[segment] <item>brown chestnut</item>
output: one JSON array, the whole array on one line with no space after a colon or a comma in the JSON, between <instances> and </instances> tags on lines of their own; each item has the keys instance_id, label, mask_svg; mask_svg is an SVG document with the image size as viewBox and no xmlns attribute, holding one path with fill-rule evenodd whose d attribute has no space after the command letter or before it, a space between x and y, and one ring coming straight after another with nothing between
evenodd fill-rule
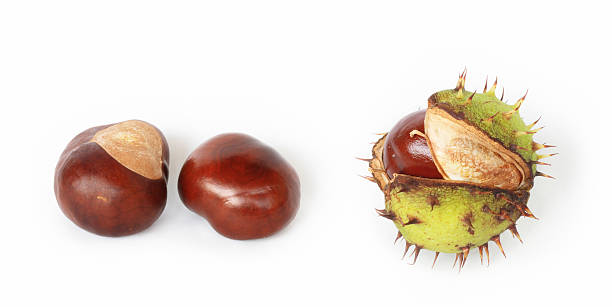
<instances>
[{"instance_id":1,"label":"brown chestnut","mask_svg":"<svg viewBox=\"0 0 612 307\"><path fill-rule=\"evenodd\" d=\"M242 134L221 134L202 144L192 152L181 169L178 181L179 196L188 208L207 219L215 230L228 238L245 240L270 236L285 227L295 216L299 206L300 196L300 186L299 179L294 169L275 150L252 137Z\"/></svg>"},{"instance_id":2,"label":"brown chestnut","mask_svg":"<svg viewBox=\"0 0 612 307\"><path fill-rule=\"evenodd\" d=\"M423 137L410 135L411 131L417 130L424 134L424 122L426 110L421 110L409 114L400 120L392 129L386 138L383 150L383 162L386 168L387 175L392 178L394 173L421 177L442 179L442 176L439 172L433 160L431 152L426 140Z\"/></svg>"},{"instance_id":3,"label":"brown chestnut","mask_svg":"<svg viewBox=\"0 0 612 307\"><path fill-rule=\"evenodd\" d=\"M115 124L95 127L84 131L73 139L61 155L56 168L54 183L56 197L61 209L66 216L81 228L99 235L108 236L124 236L139 232L147 228L155 222L164 209L167 195L166 185L167 181L169 152L167 141L159 130L145 121L131 120Z\"/></svg>"}]
</instances>

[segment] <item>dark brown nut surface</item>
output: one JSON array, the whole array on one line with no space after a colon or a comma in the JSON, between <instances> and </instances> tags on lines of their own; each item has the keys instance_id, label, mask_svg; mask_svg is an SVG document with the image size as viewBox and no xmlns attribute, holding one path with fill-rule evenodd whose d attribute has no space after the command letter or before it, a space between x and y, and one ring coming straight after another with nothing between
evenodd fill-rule
<instances>
[{"instance_id":1,"label":"dark brown nut surface","mask_svg":"<svg viewBox=\"0 0 612 307\"><path fill-rule=\"evenodd\" d=\"M417 135L409 135L413 130L417 130L424 134L424 122L426 110L420 110L407 115L398 122L389 133L385 141L383 152L383 159L387 174L391 179L395 173L435 179L442 179L442 175L438 171L436 166L433 160L431 152L426 140L422 137Z\"/></svg>"},{"instance_id":2,"label":"dark brown nut surface","mask_svg":"<svg viewBox=\"0 0 612 307\"><path fill-rule=\"evenodd\" d=\"M285 227L295 216L299 206L300 196L300 183L295 171L274 149L247 135L241 134L221 134L202 144L192 152L183 166L178 181L179 196L188 208L207 219L216 231L227 237L235 239L252 239L270 236Z\"/></svg>"}]
</instances>

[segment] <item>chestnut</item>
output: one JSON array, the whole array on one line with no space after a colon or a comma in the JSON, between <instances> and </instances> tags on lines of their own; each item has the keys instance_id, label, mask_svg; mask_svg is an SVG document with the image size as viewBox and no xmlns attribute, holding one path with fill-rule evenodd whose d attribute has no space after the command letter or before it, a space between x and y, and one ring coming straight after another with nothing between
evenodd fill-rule
<instances>
[{"instance_id":1,"label":"chestnut","mask_svg":"<svg viewBox=\"0 0 612 307\"><path fill-rule=\"evenodd\" d=\"M208 220L216 231L229 238L243 240L267 237L284 228L295 216L299 206L300 196L300 185L298 176L293 167L278 154L275 150L252 137L244 134L231 133L219 135L203 143L192 152L182 167L178 180L178 189L180 198L188 208Z\"/></svg>"},{"instance_id":2,"label":"chestnut","mask_svg":"<svg viewBox=\"0 0 612 307\"><path fill-rule=\"evenodd\" d=\"M169 148L166 139L158 129L144 121L130 120L114 124L90 128L77 135L68 145L61 155L56 168L54 181L56 198L62 211L70 220L83 229L102 236L124 236L139 232L147 228L155 222L162 212L165 206L167 194L166 186L168 173Z\"/></svg>"},{"instance_id":3,"label":"chestnut","mask_svg":"<svg viewBox=\"0 0 612 307\"><path fill-rule=\"evenodd\" d=\"M444 178L439 172L432 158L432 154L425 138L418 136L411 136L410 134L414 129L424 133L424 122L426 110L421 110L409 114L400 120L392 129L386 138L383 149L383 162L386 168L387 175L392 178L395 173L429 178L440 179Z\"/></svg>"}]
</instances>

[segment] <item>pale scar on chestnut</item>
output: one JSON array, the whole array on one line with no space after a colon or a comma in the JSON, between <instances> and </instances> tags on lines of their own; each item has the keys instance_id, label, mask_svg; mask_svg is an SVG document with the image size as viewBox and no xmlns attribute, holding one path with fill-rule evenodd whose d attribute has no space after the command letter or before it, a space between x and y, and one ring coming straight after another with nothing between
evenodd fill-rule
<instances>
[{"instance_id":1,"label":"pale scar on chestnut","mask_svg":"<svg viewBox=\"0 0 612 307\"><path fill-rule=\"evenodd\" d=\"M152 180L160 179L162 176L162 139L158 131L150 125L142 121L134 120L129 120L108 127L97 132L90 141L98 144L112 157L125 167L132 171Z\"/></svg>"}]
</instances>

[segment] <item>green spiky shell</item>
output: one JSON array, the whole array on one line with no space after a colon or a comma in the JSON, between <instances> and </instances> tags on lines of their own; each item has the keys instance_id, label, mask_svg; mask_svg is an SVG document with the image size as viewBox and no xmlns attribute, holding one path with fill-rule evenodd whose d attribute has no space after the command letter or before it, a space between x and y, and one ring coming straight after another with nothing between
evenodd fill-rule
<instances>
[{"instance_id":1,"label":"green spiky shell","mask_svg":"<svg viewBox=\"0 0 612 307\"><path fill-rule=\"evenodd\" d=\"M384 170L382 155L386 134L374 144L372 152L373 156L369 164L373 175L372 180L378 184L385 196L385 209L378 211L380 215L393 221L408 246L415 245L418 250L424 248L432 251L461 254L474 247L486 247L489 240L498 240L498 235L508 229L516 231L515 223L522 216L534 217L526 205L529 197L529 192L525 190L513 191L488 187L473 183L439 179L432 179L399 174L395 174L393 178L389 178Z\"/></svg>"},{"instance_id":2,"label":"green spiky shell","mask_svg":"<svg viewBox=\"0 0 612 307\"><path fill-rule=\"evenodd\" d=\"M498 142L509 150L518 154L530 167L532 178L536 171L536 165L530 162L538 161L538 157L533 147L533 141L530 129L524 122L519 114L518 108L522 102L522 98L516 105L509 105L496 98L494 90L483 93L477 93L466 91L462 89L451 89L437 92L432 95L429 99L429 108L440 108L457 118L462 120L488 134L490 138Z\"/></svg>"},{"instance_id":3,"label":"green spiky shell","mask_svg":"<svg viewBox=\"0 0 612 307\"><path fill-rule=\"evenodd\" d=\"M494 241L505 255L498 236L507 229L521 241L515 222L522 216L535 218L527 206L529 191L533 186L533 177L538 176L551 177L536 170L536 164L542 164L538 160L555 154L537 155L535 151L552 146L534 143L531 136L540 129L531 130L538 121L526 126L518 112L525 95L513 105L507 105L495 96L496 81L488 92L486 84L483 93L465 91L465 70L460 76L455 89L445 90L434 93L428 100L428 114L456 122L460 128L464 127L469 131L475 131L475 137L487 136L493 149L513 159L522 170L524 184L511 188L498 188L475 182L423 178L400 174L395 174L390 178L387 174L382 157L386 134L376 142L372 150L372 159L368 159L372 177L365 177L378 184L385 196L385 210L377 210L380 215L393 221L399 231L396 240L403 237L406 243L406 253L410 247L414 246L415 262L421 248L428 249L436 252L435 260L440 252L456 254L455 261L459 260L461 269L471 248L478 247L481 258L483 250L488 254L488 241ZM432 147L432 140L426 134L419 134L427 139L428 145ZM440 171L439 162L434 154L433 160ZM427 133L427 116L425 121Z\"/></svg>"},{"instance_id":4,"label":"green spiky shell","mask_svg":"<svg viewBox=\"0 0 612 307\"><path fill-rule=\"evenodd\" d=\"M529 192L523 191L509 191L481 187L477 185L466 183L422 178L405 175L397 175L389 185L385 209L405 240L414 244L418 247L440 252L453 253L462 252L464 248L470 248L482 245L512 226L523 213L522 208L529 197Z\"/></svg>"}]
</instances>

